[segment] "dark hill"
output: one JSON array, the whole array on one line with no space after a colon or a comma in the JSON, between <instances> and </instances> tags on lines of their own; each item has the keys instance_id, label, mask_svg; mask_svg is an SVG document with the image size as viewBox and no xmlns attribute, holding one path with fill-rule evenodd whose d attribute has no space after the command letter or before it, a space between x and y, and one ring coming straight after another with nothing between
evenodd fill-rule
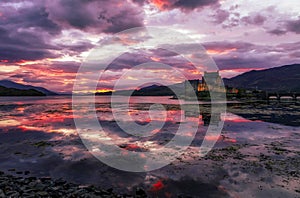
<instances>
[{"instance_id":1,"label":"dark hill","mask_svg":"<svg viewBox=\"0 0 300 198\"><path fill-rule=\"evenodd\" d=\"M45 95L49 96L52 95L58 95L57 93L50 91L42 87L37 87L29 85L25 85L13 82L14 81L6 80L0 80L0 86L8 88L12 88L20 90L35 90L44 94Z\"/></svg>"},{"instance_id":2,"label":"dark hill","mask_svg":"<svg viewBox=\"0 0 300 198\"><path fill-rule=\"evenodd\" d=\"M292 64L294 65L289 65L278 67L262 70L256 70L250 71L229 79L223 79L225 85L232 87L250 89L255 89L267 91L271 91L296 92L300 92L300 64Z\"/></svg>"},{"instance_id":3,"label":"dark hill","mask_svg":"<svg viewBox=\"0 0 300 198\"><path fill-rule=\"evenodd\" d=\"M1 86L0 87L0 96L45 96L45 94L36 90L32 89L27 90L23 90L12 88L8 88Z\"/></svg>"}]
</instances>

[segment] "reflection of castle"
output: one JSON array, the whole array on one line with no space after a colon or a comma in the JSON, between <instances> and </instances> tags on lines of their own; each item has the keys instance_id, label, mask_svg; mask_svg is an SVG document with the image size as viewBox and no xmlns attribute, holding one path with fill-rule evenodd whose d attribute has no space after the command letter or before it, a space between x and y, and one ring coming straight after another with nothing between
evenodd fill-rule
<instances>
[{"instance_id":1,"label":"reflection of castle","mask_svg":"<svg viewBox=\"0 0 300 198\"><path fill-rule=\"evenodd\" d=\"M210 125L208 124L215 125L219 125L219 124L221 120L221 112L219 111L217 111L213 113L211 112L211 108L208 109L204 108L202 110L200 106L200 113L202 122L203 120L203 125L206 126ZM197 112L196 108L192 105L188 105L184 110L185 115L186 119L188 117L199 118L199 112Z\"/></svg>"}]
</instances>

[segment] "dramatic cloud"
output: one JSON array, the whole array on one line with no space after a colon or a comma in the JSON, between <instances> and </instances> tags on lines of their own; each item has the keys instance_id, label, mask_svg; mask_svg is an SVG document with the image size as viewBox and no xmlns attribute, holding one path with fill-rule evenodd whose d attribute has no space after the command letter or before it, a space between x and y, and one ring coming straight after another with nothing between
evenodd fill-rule
<instances>
[{"instance_id":1,"label":"dramatic cloud","mask_svg":"<svg viewBox=\"0 0 300 198\"><path fill-rule=\"evenodd\" d=\"M267 31L268 33L279 36L286 34L288 32L286 30L278 29L275 29Z\"/></svg>"},{"instance_id":2,"label":"dramatic cloud","mask_svg":"<svg viewBox=\"0 0 300 198\"><path fill-rule=\"evenodd\" d=\"M206 6L209 6L217 4L220 1L218 0L131 0L135 3L139 5L142 5L146 3L150 3L153 4L161 10L165 10L180 9L183 11L191 11L193 10L202 8Z\"/></svg>"},{"instance_id":3,"label":"dramatic cloud","mask_svg":"<svg viewBox=\"0 0 300 198\"><path fill-rule=\"evenodd\" d=\"M72 55L76 52L81 52L89 49L93 46L87 41L73 44L63 43L59 45L52 45L51 41L55 38L59 37L63 30L74 28L86 31L101 33L112 33L121 31L132 27L143 26L143 18L141 10L132 4L126 2L113 0L114 1L99 1L93 0L89 1L77 0L69 0L53 1L43 0L41 1L7 1L1 2L0 13L0 35L1 49L0 59L15 62L22 60L39 60L45 58L54 58L66 53L66 49ZM53 50L57 50L56 54Z\"/></svg>"},{"instance_id":4,"label":"dramatic cloud","mask_svg":"<svg viewBox=\"0 0 300 198\"><path fill-rule=\"evenodd\" d=\"M295 63L300 60L299 52L300 42L296 43L287 43L281 44L274 46L253 44L245 42L230 42L225 41L221 42L214 42L204 43L208 53L212 55L218 66L222 70L234 70L251 68L252 69L257 69L273 67L282 65L282 60L287 64ZM292 60L289 58L293 57ZM280 56L277 55L280 54Z\"/></svg>"},{"instance_id":5,"label":"dramatic cloud","mask_svg":"<svg viewBox=\"0 0 300 198\"><path fill-rule=\"evenodd\" d=\"M77 73L78 70L81 64L80 62L70 61L59 62L57 61L53 61L49 67L52 71L57 71L65 73Z\"/></svg>"},{"instance_id":6,"label":"dramatic cloud","mask_svg":"<svg viewBox=\"0 0 300 198\"><path fill-rule=\"evenodd\" d=\"M289 32L296 33L296 34L300 34L300 17L296 20L290 20L284 21L283 25L282 25L275 29L268 31L268 33L273 34L279 36L281 36Z\"/></svg>"},{"instance_id":7,"label":"dramatic cloud","mask_svg":"<svg viewBox=\"0 0 300 198\"><path fill-rule=\"evenodd\" d=\"M222 23L228 19L230 15L230 12L226 10L218 9L214 15L213 13L212 17L214 18L214 21L213 22L217 24L221 24Z\"/></svg>"},{"instance_id":8,"label":"dramatic cloud","mask_svg":"<svg viewBox=\"0 0 300 198\"><path fill-rule=\"evenodd\" d=\"M175 51L179 50L189 58L198 60L197 66L201 66L203 70L207 69L205 65L211 57L215 60L223 75L229 77L253 69L269 68L271 67L300 62L300 45L298 41L300 32L300 1L292 0L288 2L276 0L260 2L256 1L184 0L45 0L1 0L0 5L0 69L1 79L8 78L17 82L46 87L57 92L62 91L70 92L78 69L82 62L89 54L91 49L106 41L112 34L135 27L148 26L159 26L176 30L194 39L194 43L181 43L178 37L165 45L173 46ZM148 62L163 63L171 66L184 73L191 79L200 77L200 73L186 60L181 55L162 49L167 46L156 46L151 49L147 47L125 53L111 63L101 84L106 89L112 88L111 84L121 77L123 72L127 72L135 66ZM128 80L128 84L124 83L124 88L133 86L137 78L147 78L153 72L162 76L171 82L178 82L170 74L162 71L158 68L153 67L148 70L140 70L134 71ZM145 37L133 37L128 35L117 42L127 46L149 39L145 33ZM198 44L203 44L207 51L207 56L202 50L198 48ZM106 55L113 57L114 49L111 53Z\"/></svg>"},{"instance_id":9,"label":"dramatic cloud","mask_svg":"<svg viewBox=\"0 0 300 198\"><path fill-rule=\"evenodd\" d=\"M22 60L34 60L46 58L53 58L58 56L52 52L55 48L48 43L47 37L57 35L61 32L61 28L50 20L48 18L48 14L42 6L38 5L34 5L26 6L18 8L14 7L13 4L5 4L0 7L0 14L1 12L0 20L0 40L1 44L0 49L0 60L7 60L10 62L16 62Z\"/></svg>"},{"instance_id":10,"label":"dramatic cloud","mask_svg":"<svg viewBox=\"0 0 300 198\"><path fill-rule=\"evenodd\" d=\"M1 43L0 48L1 53L0 54L0 60L5 60L8 62L16 62L24 60L36 60L46 58L54 58L59 56L54 53L50 51L55 49L44 41L43 35L38 34L40 33L22 31L10 32L4 28L0 28L0 39Z\"/></svg>"},{"instance_id":11,"label":"dramatic cloud","mask_svg":"<svg viewBox=\"0 0 300 198\"><path fill-rule=\"evenodd\" d=\"M300 34L300 18L299 16L298 20L291 20L286 22L286 27L287 31L293 32L297 34Z\"/></svg>"},{"instance_id":12,"label":"dramatic cloud","mask_svg":"<svg viewBox=\"0 0 300 198\"><path fill-rule=\"evenodd\" d=\"M132 4L125 1L113 0L108 1L106 0L91 0L87 1L79 0L62 0L52 1L48 0L46 5L48 13L50 18L57 23L67 27L73 28L100 33L104 32L109 33L114 33L131 28L143 26L143 15L142 11Z\"/></svg>"},{"instance_id":13,"label":"dramatic cloud","mask_svg":"<svg viewBox=\"0 0 300 198\"><path fill-rule=\"evenodd\" d=\"M218 0L178 0L169 5L171 6L169 7L191 10L202 7L209 5L217 4Z\"/></svg>"},{"instance_id":14,"label":"dramatic cloud","mask_svg":"<svg viewBox=\"0 0 300 198\"><path fill-rule=\"evenodd\" d=\"M173 52L172 52L159 48L155 49L149 50L148 51L142 50L137 51L139 52L133 53L125 53L116 59L109 65L107 69L110 70L117 70L130 69L136 66L143 64L143 63L156 62L162 63L170 66L175 68L190 69L194 69L190 65L189 61L186 60L181 56ZM154 70L156 69L152 67L153 71Z\"/></svg>"},{"instance_id":15,"label":"dramatic cloud","mask_svg":"<svg viewBox=\"0 0 300 198\"><path fill-rule=\"evenodd\" d=\"M263 25L266 20L266 17L263 16L259 14L256 14L252 16L247 16L242 18L241 20L247 24L256 25Z\"/></svg>"}]
</instances>

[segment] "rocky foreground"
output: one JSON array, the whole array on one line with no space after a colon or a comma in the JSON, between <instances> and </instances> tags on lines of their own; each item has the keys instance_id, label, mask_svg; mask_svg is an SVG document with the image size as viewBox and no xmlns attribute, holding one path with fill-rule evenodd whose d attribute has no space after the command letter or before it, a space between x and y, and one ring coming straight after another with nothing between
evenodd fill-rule
<instances>
[{"instance_id":1,"label":"rocky foreground","mask_svg":"<svg viewBox=\"0 0 300 198\"><path fill-rule=\"evenodd\" d=\"M22 197L26 198L33 197L66 197L70 198L74 197L82 197L86 198L91 197L106 197L104 198L113 197L121 198L126 197L147 197L145 191L141 189L137 189L134 195L119 194L115 194L112 189L104 190L94 186L87 186L77 185L72 183L68 183L62 179L54 180L49 177L38 178L34 177L23 178L21 177L16 177L11 175L7 175L0 171L0 198L12 197L13 198Z\"/></svg>"}]
</instances>

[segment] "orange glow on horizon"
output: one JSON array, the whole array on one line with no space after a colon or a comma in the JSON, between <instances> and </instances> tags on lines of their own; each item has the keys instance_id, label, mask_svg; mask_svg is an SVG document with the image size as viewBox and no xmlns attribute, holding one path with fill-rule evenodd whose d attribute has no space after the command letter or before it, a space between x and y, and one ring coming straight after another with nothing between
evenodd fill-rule
<instances>
[{"instance_id":1,"label":"orange glow on horizon","mask_svg":"<svg viewBox=\"0 0 300 198\"><path fill-rule=\"evenodd\" d=\"M115 90L111 89L107 89L103 88L105 89L100 89L96 90L95 94L96 93L102 93L111 92L115 92Z\"/></svg>"},{"instance_id":2,"label":"orange glow on horizon","mask_svg":"<svg viewBox=\"0 0 300 198\"><path fill-rule=\"evenodd\" d=\"M229 54L229 53L237 50L236 48L233 48L229 49L222 50L216 49L208 49L207 52L208 54L213 55L222 55Z\"/></svg>"},{"instance_id":3,"label":"orange glow on horizon","mask_svg":"<svg viewBox=\"0 0 300 198\"><path fill-rule=\"evenodd\" d=\"M156 62L158 62L162 59L155 57L150 57L151 59L152 60Z\"/></svg>"}]
</instances>

